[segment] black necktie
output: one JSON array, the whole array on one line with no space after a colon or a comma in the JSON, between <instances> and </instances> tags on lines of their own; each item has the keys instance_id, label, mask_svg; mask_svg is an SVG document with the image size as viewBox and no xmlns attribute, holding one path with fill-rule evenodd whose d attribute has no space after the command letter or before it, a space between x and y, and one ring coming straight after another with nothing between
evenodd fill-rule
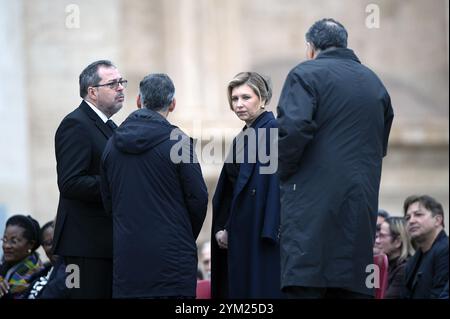
<instances>
[{"instance_id":1,"label":"black necktie","mask_svg":"<svg viewBox=\"0 0 450 319\"><path fill-rule=\"evenodd\" d=\"M107 120L106 125L110 127L113 132L117 127L117 125L111 120Z\"/></svg>"}]
</instances>

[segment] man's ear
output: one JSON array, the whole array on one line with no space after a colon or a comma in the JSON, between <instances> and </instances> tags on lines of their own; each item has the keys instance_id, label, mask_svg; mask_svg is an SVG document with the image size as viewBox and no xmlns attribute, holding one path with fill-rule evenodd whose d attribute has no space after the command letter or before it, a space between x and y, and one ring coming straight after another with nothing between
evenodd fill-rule
<instances>
[{"instance_id":1,"label":"man's ear","mask_svg":"<svg viewBox=\"0 0 450 319\"><path fill-rule=\"evenodd\" d=\"M138 109L141 109L142 107L141 102L141 98L140 94L138 94L136 100L136 104Z\"/></svg>"},{"instance_id":2,"label":"man's ear","mask_svg":"<svg viewBox=\"0 0 450 319\"><path fill-rule=\"evenodd\" d=\"M314 50L313 46L310 42L306 42L306 56L307 60L312 60L314 57Z\"/></svg>"},{"instance_id":3,"label":"man's ear","mask_svg":"<svg viewBox=\"0 0 450 319\"><path fill-rule=\"evenodd\" d=\"M439 214L436 214L435 217L436 221L438 225L439 227L439 225L443 226L443 216Z\"/></svg>"},{"instance_id":4,"label":"man's ear","mask_svg":"<svg viewBox=\"0 0 450 319\"><path fill-rule=\"evenodd\" d=\"M177 99L173 98L172 102L169 106L168 110L169 112L173 112L176 106L176 100Z\"/></svg>"},{"instance_id":5,"label":"man's ear","mask_svg":"<svg viewBox=\"0 0 450 319\"><path fill-rule=\"evenodd\" d=\"M87 97L88 97L90 101L92 101L96 102L97 100L97 92L96 88L92 87L88 87L88 91L86 92L88 92Z\"/></svg>"}]
</instances>

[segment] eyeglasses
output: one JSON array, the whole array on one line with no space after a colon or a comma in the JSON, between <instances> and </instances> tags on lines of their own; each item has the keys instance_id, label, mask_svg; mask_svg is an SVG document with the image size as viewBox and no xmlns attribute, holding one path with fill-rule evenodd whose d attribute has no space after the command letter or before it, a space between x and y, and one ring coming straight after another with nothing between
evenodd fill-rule
<instances>
[{"instance_id":1,"label":"eyeglasses","mask_svg":"<svg viewBox=\"0 0 450 319\"><path fill-rule=\"evenodd\" d=\"M9 240L5 238L1 238L0 241L5 245L9 243L11 246L15 246L21 242L23 241L21 239L13 238Z\"/></svg>"},{"instance_id":2,"label":"eyeglasses","mask_svg":"<svg viewBox=\"0 0 450 319\"><path fill-rule=\"evenodd\" d=\"M124 88L128 87L127 86L128 81L126 80L121 79L118 81L114 81L104 84L100 84L92 86L93 87L100 87L107 86L111 89L116 91L119 86L119 84Z\"/></svg>"}]
</instances>

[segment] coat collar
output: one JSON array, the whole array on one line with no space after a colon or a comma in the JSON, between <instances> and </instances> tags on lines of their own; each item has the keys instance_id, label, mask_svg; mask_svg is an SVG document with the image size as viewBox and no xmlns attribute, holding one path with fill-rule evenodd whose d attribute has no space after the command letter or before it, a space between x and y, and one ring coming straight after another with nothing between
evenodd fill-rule
<instances>
[{"instance_id":1,"label":"coat collar","mask_svg":"<svg viewBox=\"0 0 450 319\"><path fill-rule=\"evenodd\" d=\"M271 111L265 111L259 115L251 125L250 127L256 129L254 128L259 128L264 126L265 125L271 120L276 119ZM249 128L246 126L244 126L243 131L247 129Z\"/></svg>"},{"instance_id":2,"label":"coat collar","mask_svg":"<svg viewBox=\"0 0 450 319\"><path fill-rule=\"evenodd\" d=\"M238 178L236 182L234 193L235 198L243 189L252 175L256 165L256 163L251 163L245 162L240 165L240 170ZM252 124L250 127L253 129L263 128L267 123L275 118L272 112L266 111L261 114ZM246 146L246 150L248 150L247 139L244 139L244 145ZM256 131L256 141L259 141L258 133ZM242 134L249 127L245 127L241 133ZM258 162L258 158L256 158L256 162ZM258 149L256 146L256 150Z\"/></svg>"},{"instance_id":3,"label":"coat collar","mask_svg":"<svg viewBox=\"0 0 450 319\"><path fill-rule=\"evenodd\" d=\"M334 48L332 49L328 49L323 51L319 53L316 59L328 59L326 58L345 59L352 60L358 63L361 63L359 59L355 54L353 50L345 48Z\"/></svg>"},{"instance_id":4,"label":"coat collar","mask_svg":"<svg viewBox=\"0 0 450 319\"><path fill-rule=\"evenodd\" d=\"M83 100L80 105L79 108L93 121L96 126L103 134L107 139L114 133L112 131L103 121L91 108L87 103Z\"/></svg>"},{"instance_id":5,"label":"coat collar","mask_svg":"<svg viewBox=\"0 0 450 319\"><path fill-rule=\"evenodd\" d=\"M417 264L419 263L423 264L423 258L425 254L429 254L431 254L435 246L437 246L439 242L447 240L447 236L445 232L445 230L441 230L441 231L436 238L431 247L428 251L424 254L420 249L416 251L416 252L412 258L411 256L411 263L408 268L408 272L406 280L407 285L413 280L411 287L414 292L414 288L417 283L419 279L418 274L420 275L419 269L421 265Z\"/></svg>"}]
</instances>

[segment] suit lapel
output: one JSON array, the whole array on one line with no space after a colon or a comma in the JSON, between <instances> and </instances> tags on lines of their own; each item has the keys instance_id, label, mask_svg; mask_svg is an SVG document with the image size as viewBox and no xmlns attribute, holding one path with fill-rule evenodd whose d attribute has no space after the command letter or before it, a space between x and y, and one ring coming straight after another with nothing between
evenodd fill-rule
<instances>
[{"instance_id":1,"label":"suit lapel","mask_svg":"<svg viewBox=\"0 0 450 319\"><path fill-rule=\"evenodd\" d=\"M80 109L87 114L87 115L95 124L95 125L106 138L107 139L109 139L113 133L110 127L106 125L103 121L91 108L87 103L83 100L81 104L80 105Z\"/></svg>"}]
</instances>

